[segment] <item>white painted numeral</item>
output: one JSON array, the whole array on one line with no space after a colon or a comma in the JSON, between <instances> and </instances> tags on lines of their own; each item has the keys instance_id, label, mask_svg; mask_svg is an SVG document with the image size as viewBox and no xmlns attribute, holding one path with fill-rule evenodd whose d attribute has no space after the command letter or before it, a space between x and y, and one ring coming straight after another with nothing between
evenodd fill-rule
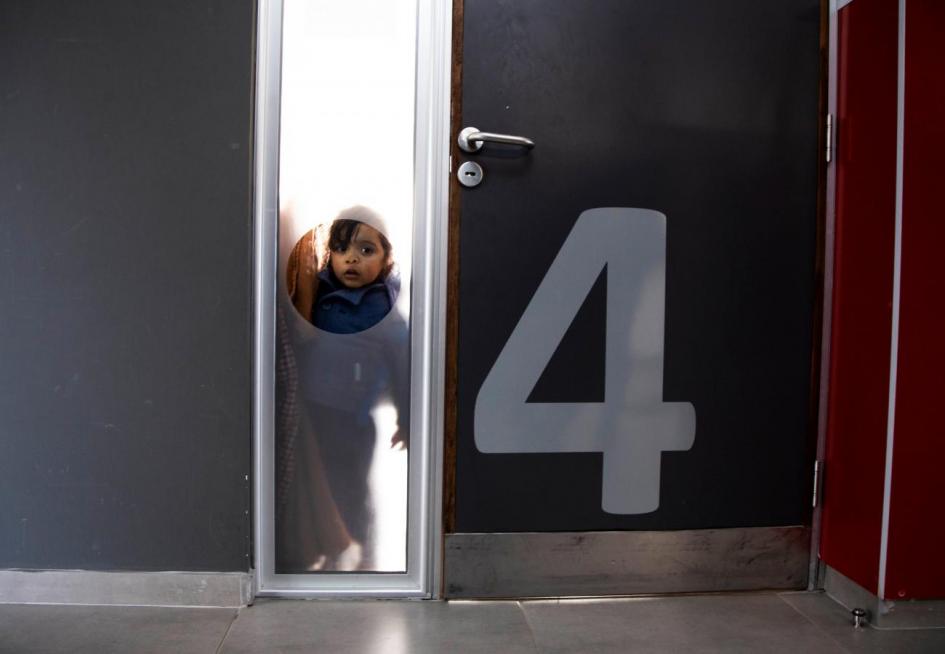
<instances>
[{"instance_id":1,"label":"white painted numeral","mask_svg":"<svg viewBox=\"0 0 945 654\"><path fill-rule=\"evenodd\" d=\"M696 416L694 406L687 402L663 403L666 216L656 211L630 208L599 208L582 212L480 389L475 406L474 435L477 448L483 453L528 453L603 452L602 510L619 515L653 512L659 507L661 452L691 449L695 436ZM607 269L607 292L605 402L599 403L530 403L526 401L605 265Z\"/></svg>"}]
</instances>

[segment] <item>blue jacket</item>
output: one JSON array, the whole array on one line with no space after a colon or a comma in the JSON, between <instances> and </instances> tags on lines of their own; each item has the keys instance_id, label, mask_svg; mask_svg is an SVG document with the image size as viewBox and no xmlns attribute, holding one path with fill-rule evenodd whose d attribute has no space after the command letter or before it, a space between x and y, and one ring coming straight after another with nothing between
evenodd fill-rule
<instances>
[{"instance_id":1,"label":"blue jacket","mask_svg":"<svg viewBox=\"0 0 945 654\"><path fill-rule=\"evenodd\" d=\"M399 278L393 274L385 280L357 289L348 289L327 270L319 273L319 285L313 309L312 323L321 331L303 344L299 353L302 396L310 402L353 413L357 422L366 424L371 421L370 412L384 396L388 397L397 409L399 426L406 429L409 409L409 332L407 324L394 306L399 289Z\"/></svg>"},{"instance_id":2,"label":"blue jacket","mask_svg":"<svg viewBox=\"0 0 945 654\"><path fill-rule=\"evenodd\" d=\"M319 282L317 294L313 308L312 323L319 329L338 334L349 334L363 331L375 325L389 313L396 300L399 284L397 278L390 276L384 280L379 280L369 285L354 289L345 287L327 267L318 274Z\"/></svg>"}]
</instances>

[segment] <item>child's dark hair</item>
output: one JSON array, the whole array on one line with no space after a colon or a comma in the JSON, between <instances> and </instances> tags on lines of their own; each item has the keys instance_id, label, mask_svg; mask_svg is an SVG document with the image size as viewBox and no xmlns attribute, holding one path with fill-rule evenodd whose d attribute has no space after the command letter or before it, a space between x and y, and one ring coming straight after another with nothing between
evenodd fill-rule
<instances>
[{"instance_id":1,"label":"child's dark hair","mask_svg":"<svg viewBox=\"0 0 945 654\"><path fill-rule=\"evenodd\" d=\"M328 241L328 247L322 262L322 268L328 268L331 251L346 251L360 226L368 224L352 219L338 219L333 222L330 229ZM377 231L384 253L385 263L379 276L381 280L386 279L393 267L394 263L391 253L392 249L391 243L383 232Z\"/></svg>"}]
</instances>

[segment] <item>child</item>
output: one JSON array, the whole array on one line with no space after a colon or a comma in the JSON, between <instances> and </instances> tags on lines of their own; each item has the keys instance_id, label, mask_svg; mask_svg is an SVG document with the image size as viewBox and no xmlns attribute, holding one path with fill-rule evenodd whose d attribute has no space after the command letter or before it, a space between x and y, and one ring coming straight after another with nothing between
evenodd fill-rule
<instances>
[{"instance_id":1,"label":"child","mask_svg":"<svg viewBox=\"0 0 945 654\"><path fill-rule=\"evenodd\" d=\"M310 321L320 330L303 351L301 373L304 400L318 440L326 475L338 510L358 548L365 544L366 556L359 567L369 566L373 520L368 480L377 435L371 412L385 395L390 397L398 414L398 427L391 440L391 446L406 447L409 359L407 326L394 307L400 289L386 227L380 216L366 207L356 206L341 212L331 225L327 248L321 257ZM350 567L350 551L335 564L335 569Z\"/></svg>"},{"instance_id":2,"label":"child","mask_svg":"<svg viewBox=\"0 0 945 654\"><path fill-rule=\"evenodd\" d=\"M380 217L363 207L354 207L341 213L331 226L328 241L328 250L324 255L311 320L315 326L326 331L344 334L360 332L373 326L386 316L394 306L399 288L396 277L392 276L393 262L390 243L385 233L386 229Z\"/></svg>"}]
</instances>

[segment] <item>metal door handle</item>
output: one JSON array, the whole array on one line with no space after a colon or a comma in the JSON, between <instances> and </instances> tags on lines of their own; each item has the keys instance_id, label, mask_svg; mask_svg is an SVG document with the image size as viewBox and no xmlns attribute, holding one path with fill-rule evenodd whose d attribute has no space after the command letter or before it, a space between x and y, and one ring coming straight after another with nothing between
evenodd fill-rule
<instances>
[{"instance_id":1,"label":"metal door handle","mask_svg":"<svg viewBox=\"0 0 945 654\"><path fill-rule=\"evenodd\" d=\"M461 149L466 152L476 152L482 148L484 142L491 142L515 145L519 145L528 149L533 148L535 144L532 140L525 137L486 132L482 132L474 127L466 127L459 133L458 144Z\"/></svg>"}]
</instances>

